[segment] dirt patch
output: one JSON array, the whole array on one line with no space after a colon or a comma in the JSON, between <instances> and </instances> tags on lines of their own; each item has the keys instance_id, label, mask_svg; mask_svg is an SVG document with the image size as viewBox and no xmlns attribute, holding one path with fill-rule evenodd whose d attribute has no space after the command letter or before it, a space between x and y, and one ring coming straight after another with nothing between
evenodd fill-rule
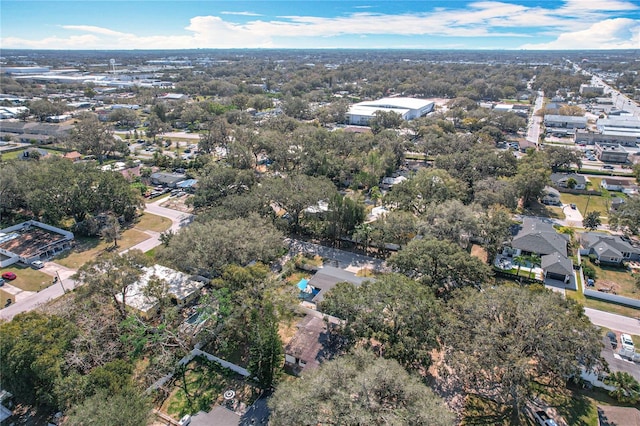
<instances>
[{"instance_id":1,"label":"dirt patch","mask_svg":"<svg viewBox=\"0 0 640 426\"><path fill-rule=\"evenodd\" d=\"M474 244L471 249L471 256L475 257L479 259L485 263L487 263L488 259L488 254L486 250L482 247L478 245Z\"/></svg>"},{"instance_id":2,"label":"dirt patch","mask_svg":"<svg viewBox=\"0 0 640 426\"><path fill-rule=\"evenodd\" d=\"M186 201L191 197L189 196L182 196L180 197L170 197L160 204L162 208L163 207L179 211L186 213L193 213L193 206L187 205Z\"/></svg>"}]
</instances>

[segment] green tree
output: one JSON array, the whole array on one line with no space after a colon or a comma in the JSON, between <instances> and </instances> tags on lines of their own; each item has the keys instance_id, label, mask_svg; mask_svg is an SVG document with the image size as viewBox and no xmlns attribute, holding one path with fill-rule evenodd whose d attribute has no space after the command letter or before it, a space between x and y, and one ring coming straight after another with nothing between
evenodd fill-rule
<instances>
[{"instance_id":1,"label":"green tree","mask_svg":"<svg viewBox=\"0 0 640 426\"><path fill-rule=\"evenodd\" d=\"M609 385L613 386L617 389L610 391L610 395L618 400L619 402L631 404L637 404L640 400L640 383L632 376L626 372L617 371L605 378L604 382Z\"/></svg>"},{"instance_id":2,"label":"green tree","mask_svg":"<svg viewBox=\"0 0 640 426\"><path fill-rule=\"evenodd\" d=\"M183 229L171 238L167 247L160 247L157 252L157 256L182 270L197 273L220 273L228 264L235 264L243 266L253 261L260 261L267 264L281 254L283 247L283 235L272 224L255 215L251 215L246 218L223 220L210 219L202 222L198 221Z\"/></svg>"},{"instance_id":3,"label":"green tree","mask_svg":"<svg viewBox=\"0 0 640 426\"><path fill-rule=\"evenodd\" d=\"M75 426L111 426L115 425L128 426L147 426L151 413L151 404L147 397L139 391L132 388L127 388L120 392L113 394L106 390L100 391L80 404L73 407L64 425Z\"/></svg>"},{"instance_id":4,"label":"green tree","mask_svg":"<svg viewBox=\"0 0 640 426\"><path fill-rule=\"evenodd\" d=\"M18 400L25 403L56 407L57 403L53 390L55 383L63 377L64 356L77 333L76 327L66 320L57 316L52 316L33 311L16 315L12 321L0 324L0 377L2 387L13 393Z\"/></svg>"},{"instance_id":5,"label":"green tree","mask_svg":"<svg viewBox=\"0 0 640 426\"><path fill-rule=\"evenodd\" d=\"M259 386L263 389L270 389L276 382L282 369L283 357L284 353L283 346L278 333L278 319L273 306L267 302L261 309L253 309L250 315L250 327L251 327L249 347L249 357L248 370L256 380Z\"/></svg>"},{"instance_id":6,"label":"green tree","mask_svg":"<svg viewBox=\"0 0 640 426\"><path fill-rule=\"evenodd\" d=\"M120 225L117 219L113 216L109 215L106 222L104 227L100 231L102 238L108 243L113 242L113 249L118 248L118 240L121 235L121 230Z\"/></svg>"},{"instance_id":7,"label":"green tree","mask_svg":"<svg viewBox=\"0 0 640 426\"><path fill-rule=\"evenodd\" d=\"M286 178L278 177L269 178L262 182L262 197L267 205L274 203L288 213L291 219L291 227L294 232L299 231L299 223L302 212L307 208L317 205L320 200L330 200L333 195L336 191L335 187L331 181L323 177L313 177L305 175L297 174Z\"/></svg>"},{"instance_id":8,"label":"green tree","mask_svg":"<svg viewBox=\"0 0 640 426\"><path fill-rule=\"evenodd\" d=\"M584 217L582 223L583 227L588 229L590 230L594 230L598 228L601 224L600 213L599 211L589 211Z\"/></svg>"},{"instance_id":9,"label":"green tree","mask_svg":"<svg viewBox=\"0 0 640 426\"><path fill-rule=\"evenodd\" d=\"M466 193L467 189L465 183L453 177L447 171L436 169L425 169L420 170L411 178L393 187L393 191L390 191L386 196L387 202L397 204L399 208L405 210L418 214L423 214L432 203L438 204L450 199L457 199L462 200L466 198Z\"/></svg>"},{"instance_id":10,"label":"green tree","mask_svg":"<svg viewBox=\"0 0 640 426\"><path fill-rule=\"evenodd\" d=\"M536 151L529 151L526 156L519 160L517 172L513 179L515 185L518 190L518 194L522 199L524 207L527 207L541 196L543 190L550 182L550 171L548 163L542 154Z\"/></svg>"},{"instance_id":11,"label":"green tree","mask_svg":"<svg viewBox=\"0 0 640 426\"><path fill-rule=\"evenodd\" d=\"M609 224L612 229L617 230L621 230L626 233L634 234L638 234L638 230L640 229L640 197L636 196L627 198L625 203L624 203L615 211L610 213Z\"/></svg>"},{"instance_id":12,"label":"green tree","mask_svg":"<svg viewBox=\"0 0 640 426\"><path fill-rule=\"evenodd\" d=\"M389 274L377 278L375 282L367 281L360 286L345 282L338 284L325 295L320 307L321 311L345 320L343 334L355 343L362 343L367 346L372 346L376 353L387 358L393 358L405 367L414 369L427 368L431 363L431 351L438 346L437 338L440 307L431 290L408 278L398 274Z\"/></svg>"},{"instance_id":13,"label":"green tree","mask_svg":"<svg viewBox=\"0 0 640 426\"><path fill-rule=\"evenodd\" d=\"M369 125L373 133L377 134L384 130L389 129L397 129L401 126L404 121L401 115L393 111L385 111L379 110L374 113L374 117L369 121Z\"/></svg>"},{"instance_id":14,"label":"green tree","mask_svg":"<svg viewBox=\"0 0 640 426\"><path fill-rule=\"evenodd\" d=\"M269 402L271 413L270 423L275 426L329 424L354 425L424 424L436 426L454 425L454 416L447 409L441 399L434 394L420 379L407 373L396 361L377 357L368 352L361 350L321 365L319 369L300 379L281 383Z\"/></svg>"},{"instance_id":15,"label":"green tree","mask_svg":"<svg viewBox=\"0 0 640 426\"><path fill-rule=\"evenodd\" d=\"M127 317L126 302L127 295L130 290L130 286L140 279L143 273L142 268L149 265L150 259L139 250L132 250L120 255L115 252L106 253L82 266L78 272L74 275L75 279L85 283L88 292L102 296L113 301L115 307L123 320Z\"/></svg>"},{"instance_id":16,"label":"green tree","mask_svg":"<svg viewBox=\"0 0 640 426\"><path fill-rule=\"evenodd\" d=\"M126 156L129 152L126 142L115 138L111 128L100 122L97 117L93 114L86 113L80 118L70 136L69 143L73 148L82 153L88 155L93 155L101 164L108 155L118 152Z\"/></svg>"},{"instance_id":17,"label":"green tree","mask_svg":"<svg viewBox=\"0 0 640 426\"><path fill-rule=\"evenodd\" d=\"M349 234L353 233L357 226L361 224L365 218L364 207L362 204L348 197L344 197L340 194L335 192L329 202L327 217L327 233L335 243L339 244L341 238Z\"/></svg>"},{"instance_id":18,"label":"green tree","mask_svg":"<svg viewBox=\"0 0 640 426\"><path fill-rule=\"evenodd\" d=\"M511 411L511 424L518 424L526 416L524 408L535 395L536 383L544 382L546 386L564 388L567 377L579 377L584 367L588 372L600 367L601 334L585 315L582 306L571 300L566 300L551 291L510 286L501 286L478 292L472 289L464 289L449 301L450 316L445 319L445 327L442 337L445 350L444 359L452 381L463 388L467 394L488 400Z\"/></svg>"},{"instance_id":19,"label":"green tree","mask_svg":"<svg viewBox=\"0 0 640 426\"><path fill-rule=\"evenodd\" d=\"M425 284L434 289L437 295L446 296L455 288L465 286L472 286L477 287L489 280L491 276L491 271L489 267L477 258L472 256L455 243L430 237L425 237L421 239L415 239L410 242L400 251L391 256L388 262L393 267L400 272Z\"/></svg>"}]
</instances>

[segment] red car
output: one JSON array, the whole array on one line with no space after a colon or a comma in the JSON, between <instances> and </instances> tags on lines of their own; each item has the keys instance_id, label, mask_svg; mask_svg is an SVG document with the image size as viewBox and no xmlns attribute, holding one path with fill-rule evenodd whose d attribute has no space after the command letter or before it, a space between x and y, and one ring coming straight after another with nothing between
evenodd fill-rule
<instances>
[{"instance_id":1,"label":"red car","mask_svg":"<svg viewBox=\"0 0 640 426\"><path fill-rule=\"evenodd\" d=\"M5 272L1 275L3 279L9 280L10 281L16 279L17 275L13 272L7 271L9 272Z\"/></svg>"}]
</instances>

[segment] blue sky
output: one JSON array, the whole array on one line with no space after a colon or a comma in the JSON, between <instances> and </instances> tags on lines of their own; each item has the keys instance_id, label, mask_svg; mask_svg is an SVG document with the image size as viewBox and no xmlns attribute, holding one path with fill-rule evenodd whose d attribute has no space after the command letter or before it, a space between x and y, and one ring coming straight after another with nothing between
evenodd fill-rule
<instances>
[{"instance_id":1,"label":"blue sky","mask_svg":"<svg viewBox=\"0 0 640 426\"><path fill-rule=\"evenodd\" d=\"M102 1L86 0L64 1L0 0L0 48L55 49L182 49L205 48L388 48L431 49L640 49L640 0L575 0L429 1L352 1L348 0L230 1L120 0Z\"/></svg>"}]
</instances>

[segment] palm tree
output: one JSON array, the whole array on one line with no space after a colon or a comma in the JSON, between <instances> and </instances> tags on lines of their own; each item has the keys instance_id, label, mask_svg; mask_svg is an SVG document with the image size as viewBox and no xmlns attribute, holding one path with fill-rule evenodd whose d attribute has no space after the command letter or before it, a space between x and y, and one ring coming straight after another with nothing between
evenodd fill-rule
<instances>
[{"instance_id":1,"label":"palm tree","mask_svg":"<svg viewBox=\"0 0 640 426\"><path fill-rule=\"evenodd\" d=\"M530 262L530 267L529 278L531 278L534 266L539 265L541 260L540 256L536 254L532 254L528 256L527 255L526 260Z\"/></svg>"},{"instance_id":2,"label":"palm tree","mask_svg":"<svg viewBox=\"0 0 640 426\"><path fill-rule=\"evenodd\" d=\"M522 255L517 255L519 256L515 256L513 259L518 265L516 276L519 276L519 273L523 262L524 263L526 260L526 256Z\"/></svg>"},{"instance_id":3,"label":"palm tree","mask_svg":"<svg viewBox=\"0 0 640 426\"><path fill-rule=\"evenodd\" d=\"M610 396L614 397L619 401L624 403L637 404L640 400L640 383L632 376L628 373L618 371L608 376L604 381L607 384L614 386L616 389L610 392Z\"/></svg>"}]
</instances>

